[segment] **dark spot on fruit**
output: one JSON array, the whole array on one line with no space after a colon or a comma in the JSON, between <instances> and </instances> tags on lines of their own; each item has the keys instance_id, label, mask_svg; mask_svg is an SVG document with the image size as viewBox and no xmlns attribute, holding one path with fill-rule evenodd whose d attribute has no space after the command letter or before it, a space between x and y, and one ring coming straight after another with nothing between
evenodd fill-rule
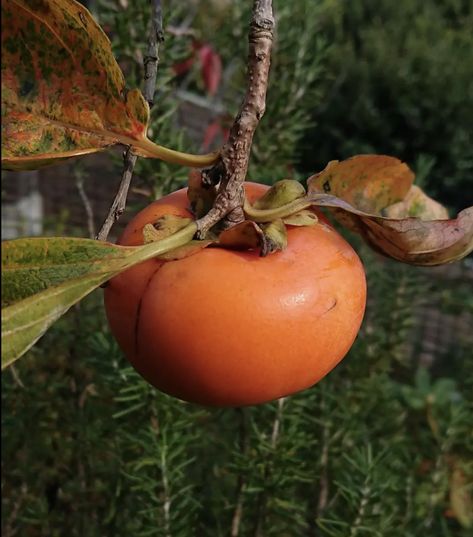
<instances>
[{"instance_id":1,"label":"dark spot on fruit","mask_svg":"<svg viewBox=\"0 0 473 537\"><path fill-rule=\"evenodd\" d=\"M328 180L323 183L323 189L325 193L327 193L331 191L331 187L329 182Z\"/></svg>"}]
</instances>

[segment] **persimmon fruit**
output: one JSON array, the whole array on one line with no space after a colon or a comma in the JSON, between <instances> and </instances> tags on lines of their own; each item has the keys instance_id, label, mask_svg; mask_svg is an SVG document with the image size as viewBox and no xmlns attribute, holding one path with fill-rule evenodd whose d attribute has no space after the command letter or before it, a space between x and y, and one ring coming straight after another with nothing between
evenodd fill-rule
<instances>
[{"instance_id":1,"label":"persimmon fruit","mask_svg":"<svg viewBox=\"0 0 473 537\"><path fill-rule=\"evenodd\" d=\"M145 379L160 390L186 401L211 406L241 406L263 403L300 391L315 384L340 362L352 345L361 325L366 303L366 282L362 262L349 244L324 220L310 227L288 227L288 244L287 249L262 258L257 251L237 251L210 246L188 257L174 261L148 260L111 279L105 290L106 313L113 334L130 362ZM142 228L165 214L191 217L185 188L154 202L135 216L126 228L118 243L125 245L143 244ZM268 187L254 183L245 183L247 197L251 203L261 196Z\"/></svg>"}]
</instances>

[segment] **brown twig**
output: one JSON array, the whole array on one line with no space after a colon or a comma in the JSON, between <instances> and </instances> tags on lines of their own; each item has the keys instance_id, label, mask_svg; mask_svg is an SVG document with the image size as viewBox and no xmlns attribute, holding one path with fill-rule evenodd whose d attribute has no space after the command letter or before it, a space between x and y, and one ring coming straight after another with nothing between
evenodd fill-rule
<instances>
[{"instance_id":1,"label":"brown twig","mask_svg":"<svg viewBox=\"0 0 473 537\"><path fill-rule=\"evenodd\" d=\"M230 537L238 537L242 518L243 510L244 493L246 486L246 478L240 473L238 477L236 500L234 512L232 519L231 530ZM241 455L246 455L248 441L247 436L246 417L244 408L238 408L236 409L239 414L240 421L239 436L239 446Z\"/></svg>"},{"instance_id":2,"label":"brown twig","mask_svg":"<svg viewBox=\"0 0 473 537\"><path fill-rule=\"evenodd\" d=\"M230 226L244 220L243 207L244 194L243 185L246 178L251 147L254 133L265 111L271 49L273 40L274 20L272 6L272 0L254 0L252 17L249 33L249 45L246 93L238 114L230 131L229 138L222 150L220 160L218 164L219 173L213 175L220 180L219 189L213 208L202 218L197 223L199 236L203 238L211 227L225 217L224 224Z\"/></svg>"},{"instance_id":3,"label":"brown twig","mask_svg":"<svg viewBox=\"0 0 473 537\"><path fill-rule=\"evenodd\" d=\"M159 59L159 44L164 40L164 36L162 24L162 17L161 0L151 0L151 27L149 35L147 52L143 60L144 66L144 82L143 95L151 108L154 103L154 97ZM121 181L117 193L107 216L96 238L103 241L107 239L109 233L113 225L119 218L125 209L128 192L137 158L128 147L124 154L124 166Z\"/></svg>"},{"instance_id":4,"label":"brown twig","mask_svg":"<svg viewBox=\"0 0 473 537\"><path fill-rule=\"evenodd\" d=\"M95 234L95 227L93 209L84 187L84 178L82 172L78 172L76 176L76 185L85 209L87 217L87 225L90 238L94 238Z\"/></svg>"},{"instance_id":5,"label":"brown twig","mask_svg":"<svg viewBox=\"0 0 473 537\"><path fill-rule=\"evenodd\" d=\"M278 399L278 406L273 424L271 439L271 443L272 453L266 463L263 477L265 485L262 492L259 494L257 502L257 511L253 533L254 537L262 537L263 533L263 528L266 515L268 496L268 490L267 483L273 472L274 458L277 446L280 436L280 431L283 414L283 410L286 399L285 397Z\"/></svg>"}]
</instances>

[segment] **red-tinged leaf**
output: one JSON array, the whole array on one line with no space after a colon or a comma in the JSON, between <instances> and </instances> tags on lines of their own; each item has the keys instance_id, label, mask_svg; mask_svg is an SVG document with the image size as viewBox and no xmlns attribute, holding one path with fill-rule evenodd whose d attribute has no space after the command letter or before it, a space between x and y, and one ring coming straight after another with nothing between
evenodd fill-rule
<instances>
[{"instance_id":1,"label":"red-tinged leaf","mask_svg":"<svg viewBox=\"0 0 473 537\"><path fill-rule=\"evenodd\" d=\"M396 158L382 155L358 155L343 161L331 161L324 170L308 179L309 193L324 193L341 198L364 212L377 213L386 207L404 199L408 192L414 180L414 175L407 165Z\"/></svg>"},{"instance_id":2,"label":"red-tinged leaf","mask_svg":"<svg viewBox=\"0 0 473 537\"><path fill-rule=\"evenodd\" d=\"M202 148L205 152L209 147L214 141L218 135L222 133L222 128L219 120L215 120L207 126L206 130L205 130L202 144Z\"/></svg>"},{"instance_id":3,"label":"red-tinged leaf","mask_svg":"<svg viewBox=\"0 0 473 537\"><path fill-rule=\"evenodd\" d=\"M215 95L219 87L222 73L222 64L220 56L210 45L204 44L198 49L198 53L201 65L202 76L206 90L210 96Z\"/></svg>"},{"instance_id":4,"label":"red-tinged leaf","mask_svg":"<svg viewBox=\"0 0 473 537\"><path fill-rule=\"evenodd\" d=\"M429 266L440 265L461 259L473 251L473 207L463 210L455 219L426 221L419 218L411 217L399 219L388 218L363 212L341 199L333 196L321 194L311 194L309 197L314 205L335 209L337 218L342 214L350 227L362 235L365 240L376 250L388 256L403 262L416 265Z\"/></svg>"},{"instance_id":5,"label":"red-tinged leaf","mask_svg":"<svg viewBox=\"0 0 473 537\"><path fill-rule=\"evenodd\" d=\"M257 249L264 241L264 236L260 227L255 222L248 220L246 220L226 230L225 230L220 234L218 242L220 246L233 249L240 250Z\"/></svg>"},{"instance_id":6,"label":"red-tinged leaf","mask_svg":"<svg viewBox=\"0 0 473 537\"><path fill-rule=\"evenodd\" d=\"M175 63L172 68L176 76L180 76L188 72L192 67L195 62L195 57L193 54L192 56L185 60L181 62Z\"/></svg>"},{"instance_id":7,"label":"red-tinged leaf","mask_svg":"<svg viewBox=\"0 0 473 537\"><path fill-rule=\"evenodd\" d=\"M75 0L2 0L2 167L6 169L36 169L71 157L99 151L111 145L120 143L133 146L136 154L187 165L202 166L211 165L216 159L216 155L196 157L179 153L154 144L146 136L150 108L138 89L126 92L124 76L114 58L108 38L86 9Z\"/></svg>"}]
</instances>

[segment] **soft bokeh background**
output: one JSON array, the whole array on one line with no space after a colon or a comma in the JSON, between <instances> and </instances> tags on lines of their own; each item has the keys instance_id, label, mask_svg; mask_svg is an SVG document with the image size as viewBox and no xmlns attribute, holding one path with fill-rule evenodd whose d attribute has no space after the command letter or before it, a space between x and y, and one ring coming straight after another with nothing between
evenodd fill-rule
<instances>
[{"instance_id":1,"label":"soft bokeh background","mask_svg":"<svg viewBox=\"0 0 473 537\"><path fill-rule=\"evenodd\" d=\"M244 409L213 410L179 402L152 389L130 368L108 332L98 291L72 310L19 363L2 374L2 533L7 537L197 536L354 537L468 536L472 532L473 434L473 266L471 258L444 268L421 269L390 262L369 251L354 237L346 235L359 252L367 269L369 305L361 333L346 359L317 386L280 402ZM256 136L249 178L268 183L287 177L303 180L331 160L368 152L389 154L405 160L416 172L421 185L455 212L472 203L473 152L472 3L467 0L361 0L349 3L339 0L275 1L277 28L266 114ZM241 98L245 77L246 34L251 3L222 0L164 1L166 40L161 48L157 95L150 137L164 145L196 152L218 147ZM4 175L2 186L3 238L35 234L90 236L101 225L121 175L119 150L39 172ZM87 4L108 33L131 88L139 84L149 8L146 0L97 0ZM139 160L127 212L113 231L113 239L136 210L187 181L186 170L160 162ZM190 56L194 39L210 45L222 60L222 78L216 95L208 95L198 62L177 77L174 68Z\"/></svg>"}]
</instances>

